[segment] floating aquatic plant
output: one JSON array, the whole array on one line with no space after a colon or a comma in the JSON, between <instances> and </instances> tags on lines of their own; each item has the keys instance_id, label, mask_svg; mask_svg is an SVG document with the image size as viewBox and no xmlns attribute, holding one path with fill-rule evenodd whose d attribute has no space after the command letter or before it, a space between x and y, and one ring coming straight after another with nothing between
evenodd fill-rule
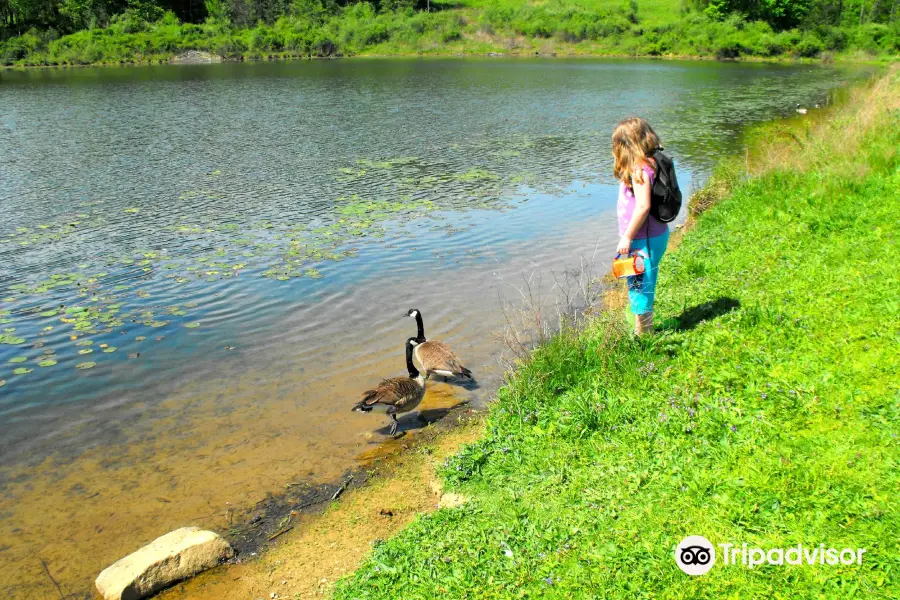
<instances>
[{"instance_id":1,"label":"floating aquatic plant","mask_svg":"<svg viewBox=\"0 0 900 600\"><path fill-rule=\"evenodd\" d=\"M76 369L83 370L85 370L93 368L96 364L95 362L87 361L88 362L83 362L76 365Z\"/></svg>"},{"instance_id":2,"label":"floating aquatic plant","mask_svg":"<svg viewBox=\"0 0 900 600\"><path fill-rule=\"evenodd\" d=\"M0 334L0 344L15 345L20 345L25 343L27 339L10 334Z\"/></svg>"},{"instance_id":3,"label":"floating aquatic plant","mask_svg":"<svg viewBox=\"0 0 900 600\"><path fill-rule=\"evenodd\" d=\"M16 375L24 375L33 372L33 368L20 367L13 370L13 374Z\"/></svg>"}]
</instances>

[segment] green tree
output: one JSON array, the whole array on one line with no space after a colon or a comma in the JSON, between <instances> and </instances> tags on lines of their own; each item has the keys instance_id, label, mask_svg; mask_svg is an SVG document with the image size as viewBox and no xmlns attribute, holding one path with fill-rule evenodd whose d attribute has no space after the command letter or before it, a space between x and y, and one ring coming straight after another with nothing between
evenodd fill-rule
<instances>
[{"instance_id":1,"label":"green tree","mask_svg":"<svg viewBox=\"0 0 900 600\"><path fill-rule=\"evenodd\" d=\"M769 23L774 29L787 29L799 25L811 10L812 0L710 0L705 8L705 14L722 21L731 14L737 13L750 20L760 20Z\"/></svg>"}]
</instances>

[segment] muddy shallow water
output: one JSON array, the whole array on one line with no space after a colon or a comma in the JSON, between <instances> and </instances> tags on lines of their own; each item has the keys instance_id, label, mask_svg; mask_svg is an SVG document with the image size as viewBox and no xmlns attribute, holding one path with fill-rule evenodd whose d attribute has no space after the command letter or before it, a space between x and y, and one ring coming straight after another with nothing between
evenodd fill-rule
<instances>
[{"instance_id":1,"label":"muddy shallow water","mask_svg":"<svg viewBox=\"0 0 900 600\"><path fill-rule=\"evenodd\" d=\"M27 599L57 594L48 572L72 598L86 596L94 576L109 563L176 526L194 524L227 530L247 507L293 482L330 482L371 455L385 442L387 418L348 412L354 400L382 377L403 374L403 341L416 331L406 309L421 309L429 336L449 341L477 375L478 386L431 385L421 409L430 421L462 402L482 406L502 381L499 334L506 326L503 301L519 303L525 282L551 305L556 282L586 261L602 275L616 240L609 132L619 118L637 112L651 120L676 158L683 187L702 181L720 155L736 152L746 125L792 113L795 103L825 102L830 89L867 73L826 67L638 61L363 60L0 73L0 432L0 596ZM401 429L413 436L422 425L414 416L401 419Z\"/></svg>"}]
</instances>

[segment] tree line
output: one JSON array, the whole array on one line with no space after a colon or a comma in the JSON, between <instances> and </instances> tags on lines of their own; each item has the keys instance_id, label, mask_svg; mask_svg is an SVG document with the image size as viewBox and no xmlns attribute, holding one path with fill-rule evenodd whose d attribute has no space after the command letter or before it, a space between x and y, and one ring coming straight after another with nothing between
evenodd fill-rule
<instances>
[{"instance_id":1,"label":"tree line","mask_svg":"<svg viewBox=\"0 0 900 600\"><path fill-rule=\"evenodd\" d=\"M282 17L303 17L312 21L320 21L361 0L0 0L0 40L19 35L34 28L43 31L51 30L61 35L81 30L108 26L116 17L127 13L146 22L156 21L169 12L185 23L201 23L209 19L230 23L236 27L252 27L261 22L270 24ZM867 23L890 23L900 19L900 0L694 0L694 8L720 20L737 13L747 20L765 21L777 31L798 26L830 25L837 26L859 25ZM432 8L428 0L369 0L377 11L408 10L428 10Z\"/></svg>"}]
</instances>

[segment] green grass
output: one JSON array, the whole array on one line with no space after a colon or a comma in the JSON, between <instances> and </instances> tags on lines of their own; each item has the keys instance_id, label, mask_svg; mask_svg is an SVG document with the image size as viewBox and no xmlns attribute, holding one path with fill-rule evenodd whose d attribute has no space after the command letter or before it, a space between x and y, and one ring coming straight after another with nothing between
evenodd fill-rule
<instances>
[{"instance_id":1,"label":"green grass","mask_svg":"<svg viewBox=\"0 0 900 600\"><path fill-rule=\"evenodd\" d=\"M678 249L662 260L658 319L669 324L656 338L636 340L625 332L619 315L602 314L584 331L561 334L515 372L490 409L485 437L447 462L444 474L448 488L471 498L467 505L422 516L396 537L378 544L359 571L337 585L335 598L900 598L900 517L897 500L900 489L900 299L897 216L900 205L900 78L896 69L807 134L799 130L786 153L758 151L757 156L790 156L761 175L735 182L729 196L701 216ZM675 545L688 534L704 535L715 544L727 542L770 548L797 545L866 548L862 566L715 567L706 576L691 578L678 571L672 556Z\"/></svg>"},{"instance_id":2,"label":"green grass","mask_svg":"<svg viewBox=\"0 0 900 600\"><path fill-rule=\"evenodd\" d=\"M681 0L637 0L631 3L612 0L548 0L541 2L518 0L463 0L458 3L435 2L433 12L407 10L379 12L369 3L360 3L317 15L291 14L271 23L242 28L225 21L208 20L204 24L182 23L170 12L156 22L145 22L133 11L114 17L108 27L88 29L60 37L53 31L32 31L0 43L0 65L30 66L100 64L165 61L187 50L202 50L230 58L354 56L359 55L436 55L459 54L682 56L725 58L810 58L817 57L863 59L894 57L900 54L900 19L890 25L871 23L857 27L816 26L776 32L765 22L748 22L736 15L720 21L684 7Z\"/></svg>"}]
</instances>

